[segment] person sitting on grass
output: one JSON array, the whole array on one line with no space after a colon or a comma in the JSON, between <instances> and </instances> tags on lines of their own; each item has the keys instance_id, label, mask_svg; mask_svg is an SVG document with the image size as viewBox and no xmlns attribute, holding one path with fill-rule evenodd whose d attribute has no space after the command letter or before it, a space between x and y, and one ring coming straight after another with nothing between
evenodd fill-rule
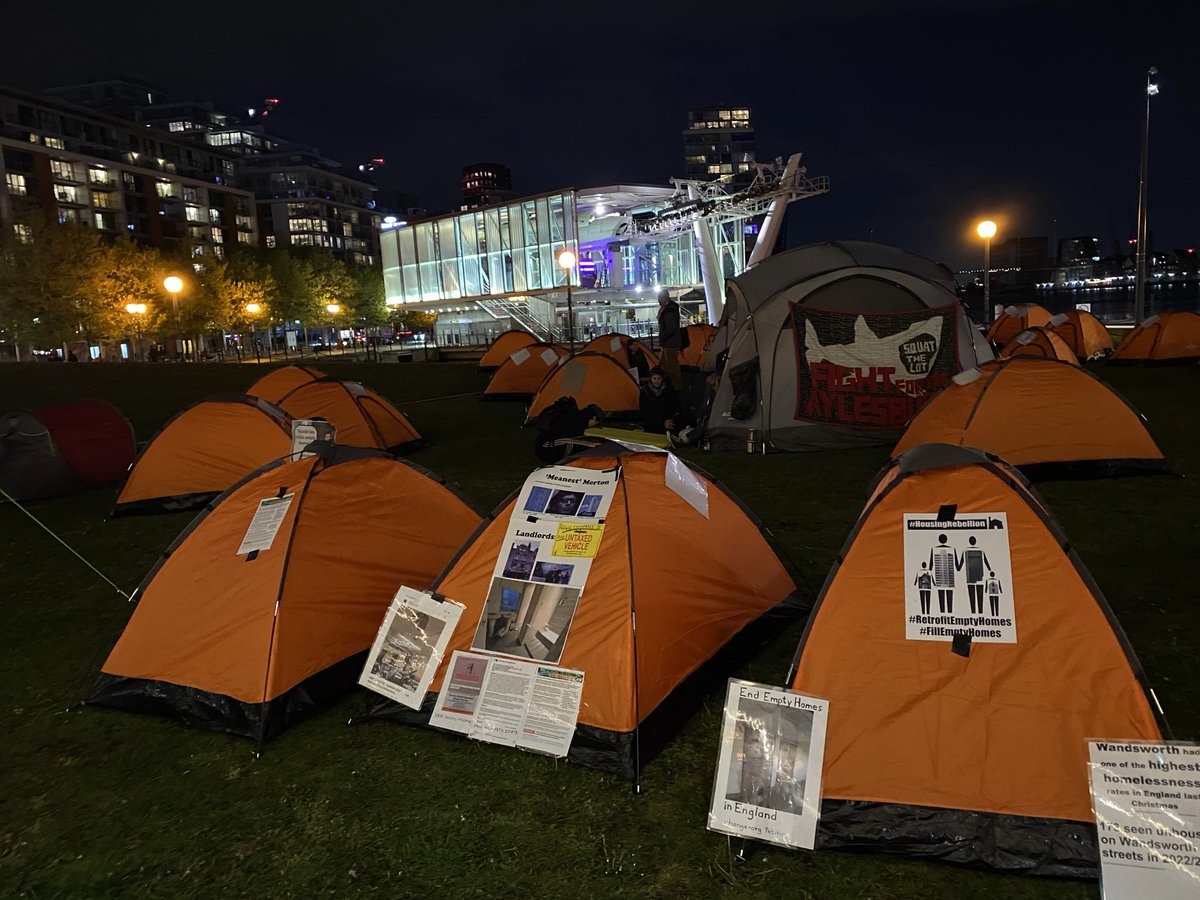
<instances>
[{"instance_id":1,"label":"person sitting on grass","mask_svg":"<svg viewBox=\"0 0 1200 900\"><path fill-rule=\"evenodd\" d=\"M687 442L681 436L691 430L686 427L687 415L673 386L667 379L663 369L657 367L650 370L649 378L641 387L639 405L642 427L644 431L657 434L667 434L675 444Z\"/></svg>"}]
</instances>

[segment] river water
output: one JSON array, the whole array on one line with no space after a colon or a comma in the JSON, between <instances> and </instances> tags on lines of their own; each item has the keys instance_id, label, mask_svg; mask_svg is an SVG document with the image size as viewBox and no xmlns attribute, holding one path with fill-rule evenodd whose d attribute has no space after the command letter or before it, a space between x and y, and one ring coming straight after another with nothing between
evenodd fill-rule
<instances>
[{"instance_id":1,"label":"river water","mask_svg":"<svg viewBox=\"0 0 1200 900\"><path fill-rule=\"evenodd\" d=\"M1008 305L1019 303L1036 303L1056 314L1085 306L1105 324L1129 324L1133 322L1134 304L1134 291L1132 286L1108 288L1083 288L1071 290L1040 290L1034 289L994 291L991 298L994 306L999 310ZM1151 286L1146 291L1146 316L1161 312L1185 311L1200 312L1200 282L1193 281ZM981 292L967 295L964 301L974 320L980 321L983 305Z\"/></svg>"}]
</instances>

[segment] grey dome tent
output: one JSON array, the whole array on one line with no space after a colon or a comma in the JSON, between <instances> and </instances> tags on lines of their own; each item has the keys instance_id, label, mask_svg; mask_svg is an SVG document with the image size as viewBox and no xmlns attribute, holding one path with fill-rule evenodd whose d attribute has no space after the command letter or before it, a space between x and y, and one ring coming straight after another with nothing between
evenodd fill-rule
<instances>
[{"instance_id":1,"label":"grey dome tent","mask_svg":"<svg viewBox=\"0 0 1200 900\"><path fill-rule=\"evenodd\" d=\"M752 433L768 449L793 451L867 446L893 441L923 402L958 372L994 358L991 350L955 294L953 273L945 266L894 247L868 242L846 241L807 245L769 258L726 282L726 303L719 330L708 352L708 369L726 356L708 420L708 435L715 449L745 446Z\"/></svg>"}]
</instances>

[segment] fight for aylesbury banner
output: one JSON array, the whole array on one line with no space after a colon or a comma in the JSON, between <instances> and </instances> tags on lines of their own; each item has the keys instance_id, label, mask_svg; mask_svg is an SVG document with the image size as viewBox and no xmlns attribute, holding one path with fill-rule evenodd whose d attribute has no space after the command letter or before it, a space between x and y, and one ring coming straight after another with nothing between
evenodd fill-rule
<instances>
[{"instance_id":1,"label":"fight for aylesbury banner","mask_svg":"<svg viewBox=\"0 0 1200 900\"><path fill-rule=\"evenodd\" d=\"M863 314L827 311L792 304L791 311L797 359L797 400L795 419L858 428L902 428L930 395L946 385L957 370L956 305L907 312Z\"/></svg>"}]
</instances>

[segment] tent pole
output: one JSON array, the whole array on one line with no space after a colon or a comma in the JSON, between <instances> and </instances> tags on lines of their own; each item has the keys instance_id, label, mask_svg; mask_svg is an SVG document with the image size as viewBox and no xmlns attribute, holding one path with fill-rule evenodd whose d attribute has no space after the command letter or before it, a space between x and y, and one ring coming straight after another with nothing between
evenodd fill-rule
<instances>
[{"instance_id":1,"label":"tent pole","mask_svg":"<svg viewBox=\"0 0 1200 900\"><path fill-rule=\"evenodd\" d=\"M633 766L634 774L632 790L635 795L641 794L641 763L640 730L641 719L640 712L640 694L638 676L638 650L636 616L636 592L633 568L632 536L629 506L629 494L626 485L624 471L618 460L619 478L624 499L626 528L627 556L630 579L630 606L632 637L633 675L633 687L635 714L635 725L633 737Z\"/></svg>"}]
</instances>

